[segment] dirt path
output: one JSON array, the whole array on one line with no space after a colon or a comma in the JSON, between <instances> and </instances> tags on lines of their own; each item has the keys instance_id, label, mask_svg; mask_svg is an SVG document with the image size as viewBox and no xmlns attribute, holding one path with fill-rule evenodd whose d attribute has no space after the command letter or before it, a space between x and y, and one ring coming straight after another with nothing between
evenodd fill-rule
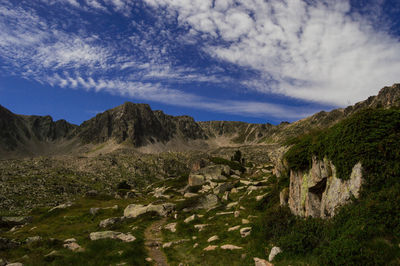
<instances>
[{"instance_id":1,"label":"dirt path","mask_svg":"<svg viewBox=\"0 0 400 266\"><path fill-rule=\"evenodd\" d=\"M148 228L147 227L144 233L145 239L145 246L147 250L150 257L157 266L168 266L167 259L164 253L161 249L162 243L161 229L162 227L166 222L166 218L153 222Z\"/></svg>"}]
</instances>

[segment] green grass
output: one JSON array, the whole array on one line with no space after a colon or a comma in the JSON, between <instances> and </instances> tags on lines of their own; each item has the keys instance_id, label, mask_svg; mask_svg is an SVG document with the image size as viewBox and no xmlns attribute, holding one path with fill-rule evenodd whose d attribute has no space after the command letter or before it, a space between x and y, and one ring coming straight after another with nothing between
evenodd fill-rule
<instances>
[{"instance_id":1,"label":"green grass","mask_svg":"<svg viewBox=\"0 0 400 266\"><path fill-rule=\"evenodd\" d=\"M338 210L338 214L330 220L323 221L316 219L302 219L294 218L288 213L279 218L279 221L272 221L266 216L265 224L271 226L279 223L285 225L283 229L273 230L278 233L266 234L266 238L273 239L285 250L285 257L298 256L302 255L319 257L319 264L330 265L400 265L400 251L399 247L400 235L400 149L400 109L378 110L366 110L355 114L330 128L312 133L291 141L292 146L285 156L290 168L294 170L306 170L310 168L313 156L321 160L325 157L332 161L336 167L338 179L348 179L354 164L362 162L364 182L360 198ZM291 224L284 223L289 220L294 220Z\"/></svg>"},{"instance_id":2,"label":"green grass","mask_svg":"<svg viewBox=\"0 0 400 266\"><path fill-rule=\"evenodd\" d=\"M148 216L142 216L136 219L130 219L106 229L97 226L101 220L111 217L122 216L123 210L133 200L116 200L94 198L88 199L84 198L76 201L72 207L48 212L48 208L42 208L34 210L31 214L33 217L33 222L14 233L10 232L1 232L0 236L18 240L22 243L27 237L39 235L44 240L28 244L23 244L17 248L0 252L0 257L5 258L9 261L15 261L22 262L26 265L115 265L124 261L130 265L147 265L145 261L147 254L144 248L144 238L143 233L145 229L154 219L154 217ZM133 243L125 243L118 240L107 240L90 241L89 236L90 232L112 230L122 232L129 232L137 238ZM77 238L78 243L85 248L85 252L76 253L62 247L63 241L68 238ZM116 204L120 207L116 210L112 209L101 210L94 216L89 213L90 207L110 207ZM58 255L53 258L47 258L44 256L54 250L58 251ZM137 230L130 229L136 225Z\"/></svg>"}]
</instances>

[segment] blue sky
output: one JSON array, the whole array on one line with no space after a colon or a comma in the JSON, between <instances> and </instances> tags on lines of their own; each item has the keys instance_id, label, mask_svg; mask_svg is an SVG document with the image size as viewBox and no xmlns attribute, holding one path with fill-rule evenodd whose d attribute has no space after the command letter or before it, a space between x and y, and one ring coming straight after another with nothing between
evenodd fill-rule
<instances>
[{"instance_id":1,"label":"blue sky","mask_svg":"<svg viewBox=\"0 0 400 266\"><path fill-rule=\"evenodd\" d=\"M191 115L197 120L237 120L262 123L298 120L318 111L347 106L377 93L380 88L400 81L400 2L384 0L333 1L295 0L128 0L29 0L14 1L0 0L0 104L19 114L51 115L55 120L63 118L77 125L98 113L128 101L150 104L153 109L160 109L171 115Z\"/></svg>"}]
</instances>

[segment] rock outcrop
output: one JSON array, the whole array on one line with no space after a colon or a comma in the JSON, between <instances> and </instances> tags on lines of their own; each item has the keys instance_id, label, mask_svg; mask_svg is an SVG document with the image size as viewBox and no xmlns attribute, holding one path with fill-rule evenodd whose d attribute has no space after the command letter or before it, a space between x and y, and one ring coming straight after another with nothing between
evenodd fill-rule
<instances>
[{"instance_id":1,"label":"rock outcrop","mask_svg":"<svg viewBox=\"0 0 400 266\"><path fill-rule=\"evenodd\" d=\"M304 217L310 216L315 217L328 218L334 216L337 208L349 202L353 195L357 199L363 181L362 176L362 167L360 162L353 167L351 175L348 180L344 180L337 178L336 169L332 162L325 158L322 162L314 157L311 169L307 171L290 171L290 181L288 205L293 214ZM280 203L286 204L284 201Z\"/></svg>"},{"instance_id":2,"label":"rock outcrop","mask_svg":"<svg viewBox=\"0 0 400 266\"><path fill-rule=\"evenodd\" d=\"M129 218L135 218L139 216L140 215L151 212L154 212L161 216L166 216L170 214L174 209L175 208L175 204L169 203L163 203L165 204L155 205L150 204L146 206L137 204L131 204L126 207L124 211L124 217Z\"/></svg>"}]
</instances>

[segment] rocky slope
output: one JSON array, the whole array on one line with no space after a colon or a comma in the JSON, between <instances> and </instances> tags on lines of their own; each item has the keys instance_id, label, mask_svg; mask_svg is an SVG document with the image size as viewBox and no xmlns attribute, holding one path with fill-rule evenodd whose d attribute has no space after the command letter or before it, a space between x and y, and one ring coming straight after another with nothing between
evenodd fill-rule
<instances>
[{"instance_id":1,"label":"rocky slope","mask_svg":"<svg viewBox=\"0 0 400 266\"><path fill-rule=\"evenodd\" d=\"M104 112L78 126L70 124L64 120L55 121L49 116L29 116L15 115L3 107L0 107L0 153L4 157L17 154L36 155L42 155L51 152L61 154L73 152L80 153L83 149L77 148L89 144L98 144L112 142L134 148L150 146L158 146L147 151L161 151L190 149L194 150L230 146L276 143L281 143L290 138L318 129L326 128L361 110L382 107L387 108L400 106L400 85L396 84L390 87L383 88L378 95L343 109L337 109L330 112L321 112L293 123L283 123L279 125L263 124L251 124L242 122L222 121L195 122L193 118L186 116L169 116L160 111L154 111L146 104L136 104L128 102L122 105Z\"/></svg>"}]
</instances>

